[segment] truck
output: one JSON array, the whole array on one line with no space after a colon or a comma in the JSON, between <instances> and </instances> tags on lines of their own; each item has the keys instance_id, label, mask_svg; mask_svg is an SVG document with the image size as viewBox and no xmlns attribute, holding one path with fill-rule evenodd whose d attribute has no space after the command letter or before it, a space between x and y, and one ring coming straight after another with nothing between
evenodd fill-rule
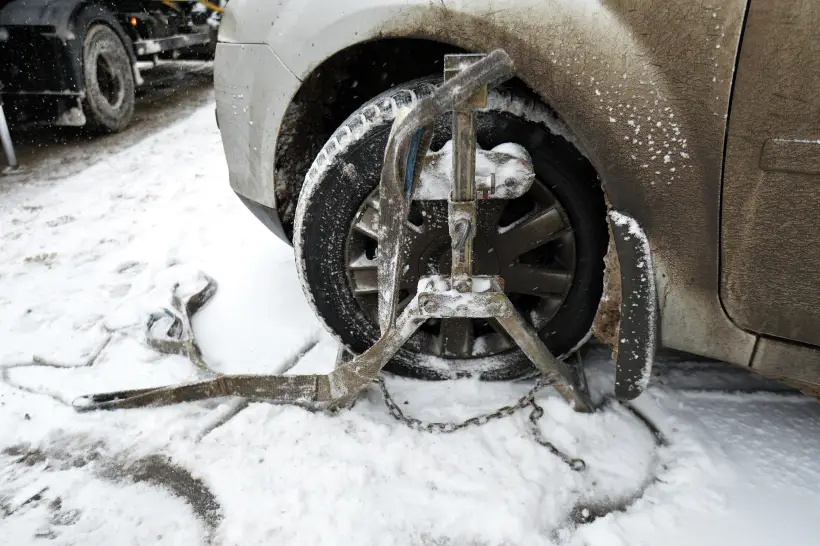
<instances>
[{"instance_id":1,"label":"truck","mask_svg":"<svg viewBox=\"0 0 820 546\"><path fill-rule=\"evenodd\" d=\"M192 1L170 0L0 0L0 103L7 119L12 124L46 123L61 126L84 126L95 132L119 132L127 127L133 115L136 89L144 83L139 67L140 61L154 61L165 58L187 58L213 55L219 22L226 0L200 0Z\"/></svg>"}]
</instances>

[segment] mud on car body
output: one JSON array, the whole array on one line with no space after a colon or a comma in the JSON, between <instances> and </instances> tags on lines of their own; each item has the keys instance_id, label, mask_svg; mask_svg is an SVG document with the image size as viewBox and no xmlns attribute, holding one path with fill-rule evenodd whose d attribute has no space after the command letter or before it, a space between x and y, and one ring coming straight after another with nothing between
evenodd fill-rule
<instances>
[{"instance_id":1,"label":"mud on car body","mask_svg":"<svg viewBox=\"0 0 820 546\"><path fill-rule=\"evenodd\" d=\"M479 122L479 144L487 150L503 141L521 144L534 156L539 183L533 192L500 210L484 210L479 272L505 271L519 282L509 293L555 353L572 351L596 323L599 335L618 346L611 325L620 290L614 281L618 254L608 243L606 207L627 212L644 227L651 248L658 299L660 345L726 361L812 388L820 386L820 214L820 133L815 121L820 107L820 4L809 0L716 0L708 5L681 0L561 0L493 2L448 2L369 0L362 2L232 0L222 21L215 68L218 114L233 190L278 237L302 246L297 263L304 287L319 316L346 345L360 350L372 340L373 259L378 242L371 221L378 202L373 190L395 105L412 104L441 70L441 57L450 52L486 52L502 47L515 61L517 80L497 92ZM489 377L515 376L527 370L491 323L430 324L396 360L395 371L426 376L479 372ZM418 210L418 236L405 282L410 293L414 276L449 267L438 251L446 242L437 223L441 211ZM433 145L442 146L449 137L444 119ZM301 230L293 231L296 213L304 215ZM310 186L310 201L299 198Z\"/></svg>"}]
</instances>

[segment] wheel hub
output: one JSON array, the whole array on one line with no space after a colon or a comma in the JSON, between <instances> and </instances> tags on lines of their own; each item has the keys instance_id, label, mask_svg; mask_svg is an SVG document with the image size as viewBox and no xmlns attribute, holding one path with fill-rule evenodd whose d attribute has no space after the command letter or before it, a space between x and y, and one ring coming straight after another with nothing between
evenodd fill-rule
<instances>
[{"instance_id":1,"label":"wheel hub","mask_svg":"<svg viewBox=\"0 0 820 546\"><path fill-rule=\"evenodd\" d=\"M117 107L123 99L123 82L121 77L113 68L111 62L106 54L102 53L97 56L96 63L96 74L97 82L101 95L111 107Z\"/></svg>"},{"instance_id":2,"label":"wheel hub","mask_svg":"<svg viewBox=\"0 0 820 546\"><path fill-rule=\"evenodd\" d=\"M575 263L575 240L569 219L560 203L544 182L536 180L528 193L513 201L480 201L477 208L478 225L474 246L474 273L481 275L501 275L505 281L505 291L520 312L539 330L545 329L562 304L572 285ZM406 222L405 251L405 268L402 275L399 310L403 308L416 292L416 286L421 275L450 274L451 260L446 201L414 201ZM432 319L422 326L411 345L422 353L457 359L488 356L504 352L514 348L507 336L491 319ZM379 192L374 190L360 207L350 227L347 245L347 274L353 296L370 320L377 324L378 276L376 258L378 243Z\"/></svg>"}]
</instances>

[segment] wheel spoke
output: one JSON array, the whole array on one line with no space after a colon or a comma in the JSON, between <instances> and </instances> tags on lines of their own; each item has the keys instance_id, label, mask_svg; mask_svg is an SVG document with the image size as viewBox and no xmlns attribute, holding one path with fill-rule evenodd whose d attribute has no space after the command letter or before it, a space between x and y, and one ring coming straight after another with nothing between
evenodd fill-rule
<instances>
[{"instance_id":1,"label":"wheel spoke","mask_svg":"<svg viewBox=\"0 0 820 546\"><path fill-rule=\"evenodd\" d=\"M479 231L486 230L488 234L498 229L498 224L505 207L508 202L505 200L488 200L477 202L478 227Z\"/></svg>"},{"instance_id":2,"label":"wheel spoke","mask_svg":"<svg viewBox=\"0 0 820 546\"><path fill-rule=\"evenodd\" d=\"M505 291L513 293L534 295L541 297L560 297L569 289L573 274L565 271L523 264L518 264L507 269L504 275L505 285Z\"/></svg>"},{"instance_id":3,"label":"wheel spoke","mask_svg":"<svg viewBox=\"0 0 820 546\"><path fill-rule=\"evenodd\" d=\"M485 343L487 351L491 354L495 354L503 351L515 346L505 329L500 324L495 318L487 319L488 323L493 330L493 333L491 333L486 336Z\"/></svg>"},{"instance_id":4,"label":"wheel spoke","mask_svg":"<svg viewBox=\"0 0 820 546\"><path fill-rule=\"evenodd\" d=\"M365 206L354 222L353 227L355 230L375 240L378 240L379 216L379 209L370 202L367 202Z\"/></svg>"},{"instance_id":5,"label":"wheel spoke","mask_svg":"<svg viewBox=\"0 0 820 546\"><path fill-rule=\"evenodd\" d=\"M509 335L506 331L500 324L497 319L493 318L488 318L487 321L490 326L494 331L496 333L506 338L509 338Z\"/></svg>"},{"instance_id":6,"label":"wheel spoke","mask_svg":"<svg viewBox=\"0 0 820 546\"><path fill-rule=\"evenodd\" d=\"M472 319L464 318L445 318L441 320L441 329L439 337L440 354L444 356L467 357L472 355L473 343L474 341Z\"/></svg>"},{"instance_id":7,"label":"wheel spoke","mask_svg":"<svg viewBox=\"0 0 820 546\"><path fill-rule=\"evenodd\" d=\"M475 353L475 356L491 355L500 353L515 347L514 343L509 340L510 339L501 334L493 332L494 333L486 334L481 337L481 349Z\"/></svg>"},{"instance_id":8,"label":"wheel spoke","mask_svg":"<svg viewBox=\"0 0 820 546\"><path fill-rule=\"evenodd\" d=\"M397 302L397 315L404 311L407 306L413 299L416 293L409 293L406 297Z\"/></svg>"},{"instance_id":9,"label":"wheel spoke","mask_svg":"<svg viewBox=\"0 0 820 546\"><path fill-rule=\"evenodd\" d=\"M351 274L352 280L352 290L355 297L367 296L378 294L378 272L377 263L362 256L348 264L348 268ZM405 294L402 299L398 302L398 311L403 310L412 299L415 293L417 283L403 278L400 284L401 293Z\"/></svg>"},{"instance_id":10,"label":"wheel spoke","mask_svg":"<svg viewBox=\"0 0 820 546\"><path fill-rule=\"evenodd\" d=\"M540 330L545 327L558 311L563 303L563 298L556 296L551 296L541 299L529 317L531 323L536 330Z\"/></svg>"},{"instance_id":11,"label":"wheel spoke","mask_svg":"<svg viewBox=\"0 0 820 546\"><path fill-rule=\"evenodd\" d=\"M502 228L496 238L495 247L500 256L507 262L512 262L515 258L556 238L565 229L565 221L558 207L552 206L528 216L507 228Z\"/></svg>"},{"instance_id":12,"label":"wheel spoke","mask_svg":"<svg viewBox=\"0 0 820 546\"><path fill-rule=\"evenodd\" d=\"M354 296L361 296L378 293L378 271L376 265L370 266L351 266L353 286L352 288Z\"/></svg>"}]
</instances>

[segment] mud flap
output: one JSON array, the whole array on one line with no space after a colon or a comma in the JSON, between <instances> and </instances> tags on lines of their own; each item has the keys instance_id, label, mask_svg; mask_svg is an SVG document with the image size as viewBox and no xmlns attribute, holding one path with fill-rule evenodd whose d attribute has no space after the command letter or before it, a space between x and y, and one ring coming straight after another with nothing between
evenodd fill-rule
<instances>
[{"instance_id":1,"label":"mud flap","mask_svg":"<svg viewBox=\"0 0 820 546\"><path fill-rule=\"evenodd\" d=\"M655 354L657 337L657 298L651 252L645 232L634 218L620 212L611 210L608 215L620 264L621 292L620 322L618 336L618 354L616 363L615 386L616 397L621 400L632 400L643 392L648 383Z\"/></svg>"}]
</instances>

